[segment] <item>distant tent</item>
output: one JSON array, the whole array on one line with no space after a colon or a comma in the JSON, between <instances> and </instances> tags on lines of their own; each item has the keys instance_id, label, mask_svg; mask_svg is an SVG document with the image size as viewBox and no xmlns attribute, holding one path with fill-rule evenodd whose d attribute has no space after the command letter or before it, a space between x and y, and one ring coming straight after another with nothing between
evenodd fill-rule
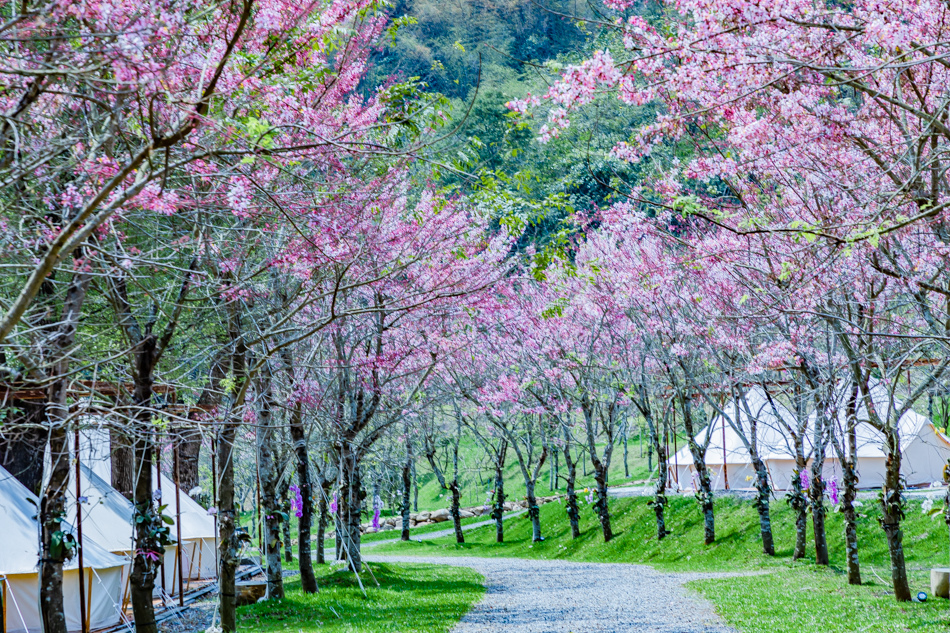
<instances>
[{"instance_id":1,"label":"distant tent","mask_svg":"<svg viewBox=\"0 0 950 633\"><path fill-rule=\"evenodd\" d=\"M181 534L182 568L185 579L208 579L217 577L217 564L216 527L214 518L208 514L207 510L190 497L187 490L178 490L181 501ZM81 460L103 483L111 481L111 453L108 429L88 429L80 433ZM163 474L160 485L162 493L161 504L167 506L163 512L177 523L178 517L175 489L175 485L172 479ZM153 467L153 488L157 491L159 487L157 473ZM177 535L176 524L172 524L171 531L173 538Z\"/></svg>"},{"instance_id":2,"label":"distant tent","mask_svg":"<svg viewBox=\"0 0 950 633\"><path fill-rule=\"evenodd\" d=\"M4 632L9 633L39 633L43 628L40 610L38 566L39 554L39 526L36 518L38 499L4 469L0 467L0 524L3 530L3 540L0 546L0 582L2 593ZM126 559L112 554L84 534L82 546L87 625L90 630L118 625L122 620L122 598L123 578ZM78 558L74 557L64 568L64 602L68 631L78 631L82 629L80 609Z\"/></svg>"},{"instance_id":3,"label":"distant tent","mask_svg":"<svg viewBox=\"0 0 950 633\"><path fill-rule=\"evenodd\" d=\"M792 413L778 402L773 401L780 417L776 416L772 406L760 387L749 389L746 398L749 409L756 418L759 453L769 473L772 488L779 491L789 489L796 467L793 444L780 420L784 420L794 429L796 425ZM902 453L902 472L908 486L923 486L942 479L943 468L950 457L950 438L941 433L923 416L911 410L901 418L899 430ZM697 441L703 443L711 433L706 460L714 489L748 489L755 488L755 474L745 443L729 422L717 414L707 427L697 434ZM856 430L858 446L858 472L860 488L880 488L884 482L884 463L883 436L867 423L859 423ZM696 488L695 469L689 448L685 446L670 459L671 478L674 488L689 490ZM823 469L824 480L841 480L841 466L830 446ZM745 407L740 406L738 417L734 402L722 408L734 423L738 420L745 436L749 438L750 426ZM806 454L810 449L814 415L811 415L804 440ZM875 402L886 402L882 387L875 387L871 394ZM862 406L857 413L858 420L867 420L866 410ZM841 411L839 424L843 425L845 414Z\"/></svg>"}]
</instances>

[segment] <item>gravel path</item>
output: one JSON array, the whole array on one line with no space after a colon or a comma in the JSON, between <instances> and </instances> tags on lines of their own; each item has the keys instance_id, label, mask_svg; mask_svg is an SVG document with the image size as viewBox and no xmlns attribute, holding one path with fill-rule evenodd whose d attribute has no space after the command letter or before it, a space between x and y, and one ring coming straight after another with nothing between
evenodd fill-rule
<instances>
[{"instance_id":1,"label":"gravel path","mask_svg":"<svg viewBox=\"0 0 950 633\"><path fill-rule=\"evenodd\" d=\"M709 603L684 587L683 583L694 579L729 576L734 574L684 573L662 573L643 565L582 563L564 561L451 557L381 556L367 555L367 561L428 563L471 567L486 577L486 592L483 600L461 619L453 633L686 633L734 633L717 616Z\"/></svg>"}]
</instances>

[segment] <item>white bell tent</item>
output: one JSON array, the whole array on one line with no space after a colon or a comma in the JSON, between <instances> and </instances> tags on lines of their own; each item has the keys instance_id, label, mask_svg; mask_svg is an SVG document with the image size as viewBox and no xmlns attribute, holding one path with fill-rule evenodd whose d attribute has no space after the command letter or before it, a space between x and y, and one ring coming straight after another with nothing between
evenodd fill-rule
<instances>
[{"instance_id":1,"label":"white bell tent","mask_svg":"<svg viewBox=\"0 0 950 633\"><path fill-rule=\"evenodd\" d=\"M38 499L7 471L0 467L0 524L3 528L3 544L0 548L0 583L2 589L4 633L39 633L43 630L39 596L40 581L38 571L39 549L39 526L36 518ZM85 534L82 541L86 628L91 630L118 625L123 621L122 602L123 578L127 559L110 553ZM71 631L82 631L78 556L74 556L64 568L64 600L67 629ZM66 529L76 533L68 524Z\"/></svg>"},{"instance_id":2,"label":"white bell tent","mask_svg":"<svg viewBox=\"0 0 950 633\"><path fill-rule=\"evenodd\" d=\"M749 417L743 405L736 416L736 403L730 403L722 408L733 423L716 414L709 425L696 436L698 442L703 444L711 433L706 455L706 462L714 489L753 489L755 484L755 474L746 444L732 424L739 426L747 439L750 432ZM777 491L789 489L796 470L795 454L791 438L781 420L796 428L793 414L779 402L773 399L775 409L759 386L746 391L746 400L749 410L757 421L757 440L759 453L768 471L772 488ZM921 486L942 481L942 473L950 454L950 438L941 433L922 415L910 410L899 421L899 433L902 456L902 472L908 486ZM863 406L858 411L857 439L859 488L879 488L884 484L885 454L883 447L883 435L864 420L869 419ZM688 446L684 446L669 460L673 488L688 490L696 489L695 468ZM823 469L823 479L841 481L841 466L830 445ZM806 454L810 451L814 412L808 423L804 440ZM874 403L886 403L886 394L880 386L872 388ZM839 411L839 424L844 425L844 412Z\"/></svg>"},{"instance_id":3,"label":"white bell tent","mask_svg":"<svg viewBox=\"0 0 950 633\"><path fill-rule=\"evenodd\" d=\"M80 464L80 472L82 520L84 540L88 536L114 554L124 557L127 563L123 585L124 603L129 598L128 577L133 551L133 504L84 464ZM161 596L162 591L173 596L178 594L177 548L174 544L166 547L163 563L164 575L157 580L154 592L156 596ZM71 523L76 524L75 481L75 470L71 468L69 492L68 519Z\"/></svg>"},{"instance_id":4,"label":"white bell tent","mask_svg":"<svg viewBox=\"0 0 950 633\"><path fill-rule=\"evenodd\" d=\"M161 505L167 505L163 513L176 523L170 526L172 537L177 539L178 504L177 499L181 501L181 546L183 578L192 580L217 578L217 566L216 527L214 518L184 490L176 491L174 481L163 473L160 480L153 466L152 476L154 490L161 489ZM111 455L109 433L107 429L90 429L80 432L81 461L104 483L111 481Z\"/></svg>"}]
</instances>

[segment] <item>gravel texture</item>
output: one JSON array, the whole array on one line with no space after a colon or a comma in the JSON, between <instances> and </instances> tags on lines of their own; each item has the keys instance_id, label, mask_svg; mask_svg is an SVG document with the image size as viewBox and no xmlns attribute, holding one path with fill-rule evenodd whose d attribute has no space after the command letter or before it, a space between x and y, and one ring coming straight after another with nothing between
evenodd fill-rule
<instances>
[{"instance_id":1,"label":"gravel texture","mask_svg":"<svg viewBox=\"0 0 950 633\"><path fill-rule=\"evenodd\" d=\"M640 632L663 633L733 633L734 629L722 623L707 601L685 588L682 583L695 579L735 575L700 573L663 573L643 565L584 563L545 560L495 559L452 557L383 556L369 555L367 561L427 563L470 567L486 577L486 595L456 626L453 633L592 633L596 632L625 633Z\"/></svg>"}]
</instances>

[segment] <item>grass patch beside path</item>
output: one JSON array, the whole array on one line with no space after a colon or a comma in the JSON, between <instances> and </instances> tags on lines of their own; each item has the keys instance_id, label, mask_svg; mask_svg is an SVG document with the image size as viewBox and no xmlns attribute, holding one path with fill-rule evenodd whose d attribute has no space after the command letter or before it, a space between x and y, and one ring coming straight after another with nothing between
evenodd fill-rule
<instances>
[{"instance_id":1,"label":"grass patch beside path","mask_svg":"<svg viewBox=\"0 0 950 633\"><path fill-rule=\"evenodd\" d=\"M727 497L716 499L716 544L704 546L701 516L692 497L671 497L667 513L667 526L673 533L661 542L655 538L655 515L643 497L610 500L615 539L606 545L591 508L582 506L582 537L572 541L563 504L553 503L541 507L543 543L531 543L531 526L526 514L506 521L505 544L495 544L493 525L466 532L466 544L458 545L450 538L374 546L372 554L462 555L609 562L645 563L667 571L768 571L767 575L698 581L692 585L714 602L720 615L740 630L749 633L820 633L844 631L946 631L950 623L950 603L932 597L926 604L894 602L889 586L889 561L885 537L878 523L879 510L874 502L866 502L860 510L858 535L864 586L847 586L842 517L829 512L827 526L831 563L830 570L815 567L811 532L807 559L793 563L790 559L794 542L793 513L782 500L772 502L772 515L777 554L773 559L761 553L757 513L752 502ZM905 552L912 591L929 591L929 568L948 564L948 539L945 525L922 514L919 501L910 501L903 526Z\"/></svg>"},{"instance_id":2,"label":"grass patch beside path","mask_svg":"<svg viewBox=\"0 0 950 633\"><path fill-rule=\"evenodd\" d=\"M922 633L946 632L950 623L950 608L946 600L930 600L926 603L896 603L889 588L878 581L857 587L848 586L845 577L833 570L800 567L795 569L778 571L767 576L709 579L687 583L690 587L701 592L716 605L717 612L729 623L745 633L875 632L882 633L912 631Z\"/></svg>"},{"instance_id":3,"label":"grass patch beside path","mask_svg":"<svg viewBox=\"0 0 950 633\"><path fill-rule=\"evenodd\" d=\"M362 574L368 597L363 596L353 574L340 566L315 566L320 592L311 596L301 592L299 578L286 582L286 599L238 608L238 623L241 630L258 633L319 631L323 633L338 633L358 631L362 633L444 633L449 631L483 593L482 576L471 569L422 564L378 564L372 564L372 570L382 587L376 587L367 573Z\"/></svg>"},{"instance_id":4,"label":"grass patch beside path","mask_svg":"<svg viewBox=\"0 0 950 633\"><path fill-rule=\"evenodd\" d=\"M399 539L401 534L401 529L394 529L371 533L361 534L361 543L368 543L387 540ZM410 528L410 538L423 534L454 529L453 521L447 521L419 527ZM489 515L475 517L463 518L461 522L463 526L488 520L492 520Z\"/></svg>"}]
</instances>

